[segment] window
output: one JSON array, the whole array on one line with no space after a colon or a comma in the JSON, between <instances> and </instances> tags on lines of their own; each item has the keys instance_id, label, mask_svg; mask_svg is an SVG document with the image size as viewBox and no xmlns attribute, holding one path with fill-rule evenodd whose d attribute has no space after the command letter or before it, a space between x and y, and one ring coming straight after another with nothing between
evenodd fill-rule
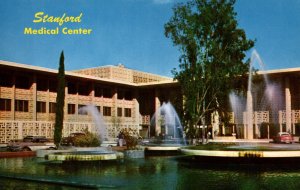
<instances>
[{"instance_id":1,"label":"window","mask_svg":"<svg viewBox=\"0 0 300 190\"><path fill-rule=\"evenodd\" d=\"M68 114L75 114L75 104L68 104Z\"/></svg>"},{"instance_id":2,"label":"window","mask_svg":"<svg viewBox=\"0 0 300 190\"><path fill-rule=\"evenodd\" d=\"M111 116L111 107L108 107L104 106L103 109L103 116Z\"/></svg>"},{"instance_id":3,"label":"window","mask_svg":"<svg viewBox=\"0 0 300 190\"><path fill-rule=\"evenodd\" d=\"M68 94L77 94L77 88L76 83L70 82L68 82Z\"/></svg>"},{"instance_id":4,"label":"window","mask_svg":"<svg viewBox=\"0 0 300 190\"><path fill-rule=\"evenodd\" d=\"M109 88L104 88L103 91L103 97L106 98L112 98L112 90Z\"/></svg>"},{"instance_id":5,"label":"window","mask_svg":"<svg viewBox=\"0 0 300 190\"><path fill-rule=\"evenodd\" d=\"M103 93L101 92L103 92L101 87L100 86L96 86L95 84L95 90L94 88L95 92L95 97L102 97Z\"/></svg>"},{"instance_id":6,"label":"window","mask_svg":"<svg viewBox=\"0 0 300 190\"><path fill-rule=\"evenodd\" d=\"M54 102L49 102L49 113L56 113L56 103Z\"/></svg>"},{"instance_id":7,"label":"window","mask_svg":"<svg viewBox=\"0 0 300 190\"><path fill-rule=\"evenodd\" d=\"M15 100L15 111L24 112L28 112L28 100Z\"/></svg>"},{"instance_id":8,"label":"window","mask_svg":"<svg viewBox=\"0 0 300 190\"><path fill-rule=\"evenodd\" d=\"M124 109L125 115L125 117L131 117L131 108L126 108Z\"/></svg>"},{"instance_id":9,"label":"window","mask_svg":"<svg viewBox=\"0 0 300 190\"><path fill-rule=\"evenodd\" d=\"M49 80L49 91L52 92L57 92L57 82L58 84L57 80Z\"/></svg>"},{"instance_id":10,"label":"window","mask_svg":"<svg viewBox=\"0 0 300 190\"><path fill-rule=\"evenodd\" d=\"M96 110L97 109L100 114L101 112L101 107L100 106L96 106Z\"/></svg>"},{"instance_id":11,"label":"window","mask_svg":"<svg viewBox=\"0 0 300 190\"><path fill-rule=\"evenodd\" d=\"M40 91L47 91L48 89L48 80L43 78L37 78L37 90Z\"/></svg>"},{"instance_id":12,"label":"window","mask_svg":"<svg viewBox=\"0 0 300 190\"><path fill-rule=\"evenodd\" d=\"M16 82L15 84L16 88L23 89L30 89L31 84L30 83L29 78L26 76L19 76L16 78Z\"/></svg>"},{"instance_id":13,"label":"window","mask_svg":"<svg viewBox=\"0 0 300 190\"><path fill-rule=\"evenodd\" d=\"M117 99L121 99L120 100L124 99L124 91L122 90L118 90L117 93Z\"/></svg>"},{"instance_id":14,"label":"window","mask_svg":"<svg viewBox=\"0 0 300 190\"><path fill-rule=\"evenodd\" d=\"M36 111L39 113L46 113L46 102L37 101L36 107Z\"/></svg>"},{"instance_id":15,"label":"window","mask_svg":"<svg viewBox=\"0 0 300 190\"><path fill-rule=\"evenodd\" d=\"M11 111L11 100L9 99L2 99L1 97L0 102L0 111Z\"/></svg>"},{"instance_id":16,"label":"window","mask_svg":"<svg viewBox=\"0 0 300 190\"><path fill-rule=\"evenodd\" d=\"M87 115L88 114L87 110L83 109L86 105L78 105L78 114L81 115Z\"/></svg>"},{"instance_id":17,"label":"window","mask_svg":"<svg viewBox=\"0 0 300 190\"><path fill-rule=\"evenodd\" d=\"M12 87L13 83L13 78L11 74L9 74L13 72L8 72L6 73L0 73L0 86L7 87Z\"/></svg>"},{"instance_id":18,"label":"window","mask_svg":"<svg viewBox=\"0 0 300 190\"><path fill-rule=\"evenodd\" d=\"M122 108L118 107L117 110L117 115L118 117L122 117Z\"/></svg>"},{"instance_id":19,"label":"window","mask_svg":"<svg viewBox=\"0 0 300 190\"><path fill-rule=\"evenodd\" d=\"M124 96L125 100L132 100L133 99L132 96L132 92L130 91L125 91L125 92Z\"/></svg>"},{"instance_id":20,"label":"window","mask_svg":"<svg viewBox=\"0 0 300 190\"><path fill-rule=\"evenodd\" d=\"M78 85L78 94L81 95L87 96L90 95L91 89L89 84L82 84Z\"/></svg>"}]
</instances>

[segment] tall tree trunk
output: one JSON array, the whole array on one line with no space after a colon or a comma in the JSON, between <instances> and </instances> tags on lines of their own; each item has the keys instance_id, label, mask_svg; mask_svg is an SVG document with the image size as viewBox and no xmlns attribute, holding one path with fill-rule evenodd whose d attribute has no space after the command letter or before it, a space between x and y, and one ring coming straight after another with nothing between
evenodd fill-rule
<instances>
[{"instance_id":1,"label":"tall tree trunk","mask_svg":"<svg viewBox=\"0 0 300 190\"><path fill-rule=\"evenodd\" d=\"M57 79L58 79L57 93L56 102L56 112L55 123L54 138L54 142L57 147L59 147L60 142L61 142L63 126L64 114L64 109L65 89L65 78L64 59L64 54L62 50L60 57L59 68Z\"/></svg>"}]
</instances>

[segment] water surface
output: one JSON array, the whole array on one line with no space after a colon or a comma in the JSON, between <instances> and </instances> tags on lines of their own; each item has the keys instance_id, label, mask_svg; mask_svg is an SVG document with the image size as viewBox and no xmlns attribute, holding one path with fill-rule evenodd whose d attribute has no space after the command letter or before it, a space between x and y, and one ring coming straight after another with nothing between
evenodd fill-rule
<instances>
[{"instance_id":1,"label":"water surface","mask_svg":"<svg viewBox=\"0 0 300 190\"><path fill-rule=\"evenodd\" d=\"M73 189L85 189L89 188L93 189L153 189L157 190L162 189L286 189L300 189L300 170L292 166L282 168L274 166L254 165L243 165L202 164L195 162L183 161L177 157L148 157L144 159L126 160L122 162L104 162L85 163L77 162L65 164L47 162L43 159L33 158L10 158L0 159L0 179L1 189L60 189L64 190ZM25 178L21 180L6 178L6 177ZM51 182L59 182L57 185ZM81 187L76 185L84 185Z\"/></svg>"}]
</instances>

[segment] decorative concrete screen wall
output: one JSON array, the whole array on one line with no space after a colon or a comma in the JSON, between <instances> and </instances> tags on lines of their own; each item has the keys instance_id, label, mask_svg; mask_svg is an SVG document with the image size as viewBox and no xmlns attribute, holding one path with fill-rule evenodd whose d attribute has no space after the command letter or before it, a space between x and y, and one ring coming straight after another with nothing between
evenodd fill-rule
<instances>
[{"instance_id":1,"label":"decorative concrete screen wall","mask_svg":"<svg viewBox=\"0 0 300 190\"><path fill-rule=\"evenodd\" d=\"M292 110L292 119L293 123L300 123L300 110Z\"/></svg>"},{"instance_id":2,"label":"decorative concrete screen wall","mask_svg":"<svg viewBox=\"0 0 300 190\"><path fill-rule=\"evenodd\" d=\"M22 139L26 136L30 135L31 136L45 136L46 138L53 139L54 129L54 122L28 121L0 121L0 143L7 143L11 140ZM87 130L96 133L101 132L101 130L97 130L95 124L93 123L68 122L67 122L64 122L63 137L67 136L72 133L77 132L83 132L86 128ZM107 130L107 134L103 137L107 139L116 138L119 132L123 128L130 128L134 130L137 134L139 130L139 125L127 125L117 126L110 124L106 125Z\"/></svg>"},{"instance_id":3,"label":"decorative concrete screen wall","mask_svg":"<svg viewBox=\"0 0 300 190\"><path fill-rule=\"evenodd\" d=\"M258 125L258 124L267 123L269 122L269 111L256 111L254 112L253 113L252 118L253 124ZM247 115L248 117L247 112L243 112L243 124L247 124L248 120Z\"/></svg>"},{"instance_id":4,"label":"decorative concrete screen wall","mask_svg":"<svg viewBox=\"0 0 300 190\"><path fill-rule=\"evenodd\" d=\"M47 138L53 138L53 134L54 124L53 122L48 122L28 121L0 121L0 143L6 143L10 141L11 140L21 139L26 136L28 135L39 136L44 136Z\"/></svg>"},{"instance_id":5,"label":"decorative concrete screen wall","mask_svg":"<svg viewBox=\"0 0 300 190\"><path fill-rule=\"evenodd\" d=\"M155 81L159 81L170 80L171 78L161 76L150 73L139 71L134 70L126 68L124 65L120 64L117 66L106 66L94 68L85 69L74 71L73 72L94 76L102 78L113 79L121 81L124 81L132 83L147 83Z\"/></svg>"},{"instance_id":6,"label":"decorative concrete screen wall","mask_svg":"<svg viewBox=\"0 0 300 190\"><path fill-rule=\"evenodd\" d=\"M292 110L291 114L291 118L292 124L300 123L300 110ZM280 110L279 113L279 124L285 124L286 122L286 111L284 110Z\"/></svg>"}]
</instances>

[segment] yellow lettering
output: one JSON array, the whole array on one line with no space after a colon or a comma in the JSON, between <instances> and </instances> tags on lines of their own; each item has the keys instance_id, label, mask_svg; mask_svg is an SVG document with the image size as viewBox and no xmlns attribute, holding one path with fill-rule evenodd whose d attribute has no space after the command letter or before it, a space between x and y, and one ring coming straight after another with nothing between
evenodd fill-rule
<instances>
[{"instance_id":1,"label":"yellow lettering","mask_svg":"<svg viewBox=\"0 0 300 190\"><path fill-rule=\"evenodd\" d=\"M62 33L65 34L69 34L67 32L67 28L66 27L62 29Z\"/></svg>"},{"instance_id":2,"label":"yellow lettering","mask_svg":"<svg viewBox=\"0 0 300 190\"><path fill-rule=\"evenodd\" d=\"M61 17L57 17L50 15L46 14L43 12L38 12L36 13L35 13L33 22L36 23L43 22L47 22L51 23L55 22L59 24L59 26L61 26L66 22L81 22L81 19L83 15L83 13L80 13L77 17L71 16L67 16L67 15L65 12Z\"/></svg>"},{"instance_id":3,"label":"yellow lettering","mask_svg":"<svg viewBox=\"0 0 300 190\"><path fill-rule=\"evenodd\" d=\"M66 16L65 12L63 15L59 20L59 26L63 25L64 21L64 17Z\"/></svg>"},{"instance_id":4,"label":"yellow lettering","mask_svg":"<svg viewBox=\"0 0 300 190\"><path fill-rule=\"evenodd\" d=\"M75 18L74 22L81 22L81 18L83 14L81 12L80 15Z\"/></svg>"},{"instance_id":5,"label":"yellow lettering","mask_svg":"<svg viewBox=\"0 0 300 190\"><path fill-rule=\"evenodd\" d=\"M76 34L80 35L82 34L87 35L91 34L92 30L93 29L84 29L80 28L76 29L70 29L66 27L65 26L62 30L62 33L65 34L71 35L72 34Z\"/></svg>"},{"instance_id":6,"label":"yellow lettering","mask_svg":"<svg viewBox=\"0 0 300 190\"><path fill-rule=\"evenodd\" d=\"M24 28L24 34L32 34L32 28Z\"/></svg>"},{"instance_id":7,"label":"yellow lettering","mask_svg":"<svg viewBox=\"0 0 300 190\"><path fill-rule=\"evenodd\" d=\"M37 18L32 21L35 23L42 22L43 18L42 20L42 14L43 16L44 12L38 12L35 14L35 18Z\"/></svg>"},{"instance_id":8,"label":"yellow lettering","mask_svg":"<svg viewBox=\"0 0 300 190\"><path fill-rule=\"evenodd\" d=\"M52 23L54 19L54 17L52 16L48 17L49 18L45 17L44 19L44 22L48 22ZM47 14L47 16L48 16L48 15ZM47 19L46 20L46 18L47 18Z\"/></svg>"}]
</instances>

